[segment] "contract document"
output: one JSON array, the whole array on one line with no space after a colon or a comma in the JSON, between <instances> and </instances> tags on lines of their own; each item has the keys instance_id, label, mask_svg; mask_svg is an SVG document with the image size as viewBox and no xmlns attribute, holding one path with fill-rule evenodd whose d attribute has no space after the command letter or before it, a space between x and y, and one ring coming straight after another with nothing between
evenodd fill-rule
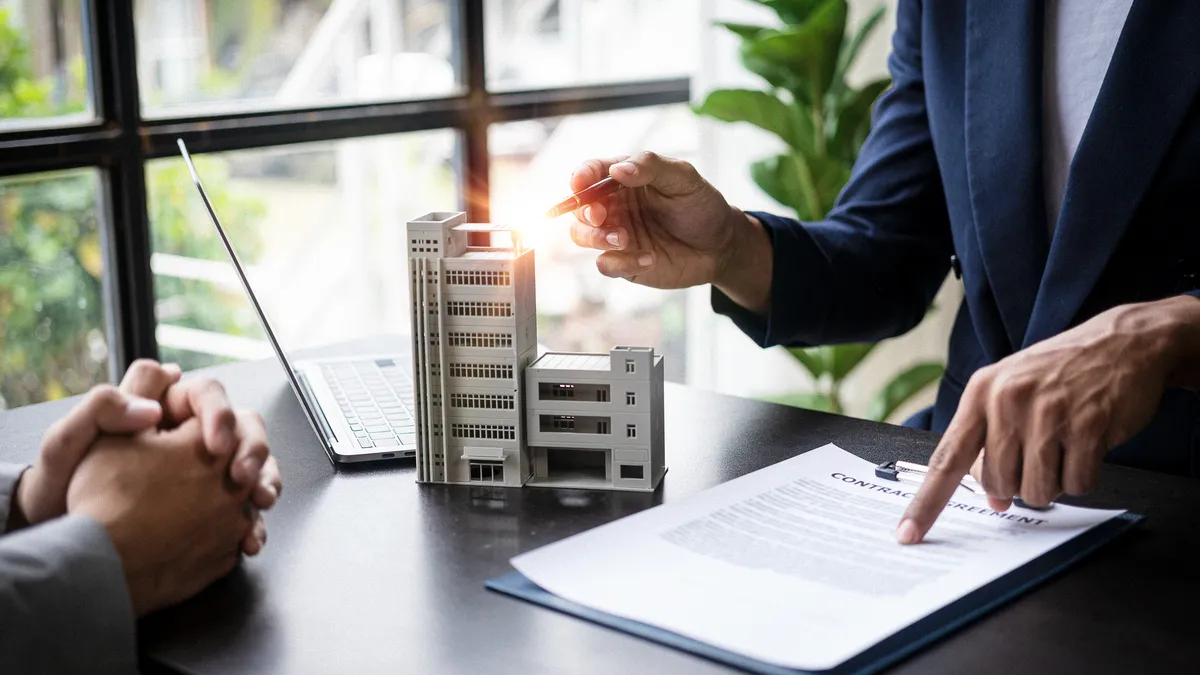
<instances>
[{"instance_id":1,"label":"contract document","mask_svg":"<svg viewBox=\"0 0 1200 675\"><path fill-rule=\"evenodd\" d=\"M996 513L981 497L961 488L922 544L905 547L895 542L894 531L917 486L875 477L873 464L830 444L676 502L665 504L513 558L512 565L533 583L562 598L604 612L661 628L758 661L801 670L831 669L914 622L1123 512L1057 505L1043 512L1018 508Z\"/></svg>"}]
</instances>

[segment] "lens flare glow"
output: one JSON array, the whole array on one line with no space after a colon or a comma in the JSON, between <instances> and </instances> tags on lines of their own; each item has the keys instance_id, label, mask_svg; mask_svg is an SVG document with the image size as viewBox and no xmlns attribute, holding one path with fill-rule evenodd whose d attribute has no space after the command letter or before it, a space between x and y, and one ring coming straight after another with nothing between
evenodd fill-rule
<instances>
[{"instance_id":1,"label":"lens flare glow","mask_svg":"<svg viewBox=\"0 0 1200 675\"><path fill-rule=\"evenodd\" d=\"M565 191L527 185L520 188L510 188L499 191L491 201L492 222L510 227L519 237L524 248L536 248L547 243L555 228L567 228L572 216L564 215L552 220L546 218L546 210L565 196Z\"/></svg>"}]
</instances>

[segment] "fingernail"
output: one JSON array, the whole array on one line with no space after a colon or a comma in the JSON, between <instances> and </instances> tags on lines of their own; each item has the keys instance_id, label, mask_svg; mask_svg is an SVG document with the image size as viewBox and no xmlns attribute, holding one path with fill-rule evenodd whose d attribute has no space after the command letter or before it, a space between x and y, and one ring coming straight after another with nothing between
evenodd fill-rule
<instances>
[{"instance_id":1,"label":"fingernail","mask_svg":"<svg viewBox=\"0 0 1200 675\"><path fill-rule=\"evenodd\" d=\"M595 220L593 216L593 209L591 205L583 207L581 211L581 216L583 217L584 221L591 225L595 226Z\"/></svg>"},{"instance_id":2,"label":"fingernail","mask_svg":"<svg viewBox=\"0 0 1200 675\"><path fill-rule=\"evenodd\" d=\"M161 414L161 407L160 402L140 397L129 397L126 403L126 414L133 416L138 416L156 414Z\"/></svg>"},{"instance_id":3,"label":"fingernail","mask_svg":"<svg viewBox=\"0 0 1200 675\"><path fill-rule=\"evenodd\" d=\"M612 247L616 248L620 248L620 238L617 232L613 232L606 235L605 239Z\"/></svg>"},{"instance_id":4,"label":"fingernail","mask_svg":"<svg viewBox=\"0 0 1200 675\"><path fill-rule=\"evenodd\" d=\"M896 538L899 543L904 544L914 544L918 542L919 538L916 525L911 519L906 518L901 521L896 532Z\"/></svg>"},{"instance_id":5,"label":"fingernail","mask_svg":"<svg viewBox=\"0 0 1200 675\"><path fill-rule=\"evenodd\" d=\"M162 364L162 368L169 374L176 376L181 375L182 371L181 367L176 363L166 363Z\"/></svg>"},{"instance_id":6,"label":"fingernail","mask_svg":"<svg viewBox=\"0 0 1200 675\"><path fill-rule=\"evenodd\" d=\"M636 164L629 162L621 162L612 166L612 169L626 173L631 176L636 174L638 170Z\"/></svg>"},{"instance_id":7,"label":"fingernail","mask_svg":"<svg viewBox=\"0 0 1200 675\"><path fill-rule=\"evenodd\" d=\"M233 449L235 442L232 432L230 429L222 425L217 428L213 440L215 447L210 450L222 454L229 452Z\"/></svg>"},{"instance_id":8,"label":"fingernail","mask_svg":"<svg viewBox=\"0 0 1200 675\"><path fill-rule=\"evenodd\" d=\"M259 473L265 461L265 458L252 455L243 459L241 462L243 469L246 473L246 478L251 481L256 480Z\"/></svg>"},{"instance_id":9,"label":"fingernail","mask_svg":"<svg viewBox=\"0 0 1200 675\"><path fill-rule=\"evenodd\" d=\"M642 268L649 267L653 264L653 256L648 253L643 253L637 258L637 262Z\"/></svg>"}]
</instances>

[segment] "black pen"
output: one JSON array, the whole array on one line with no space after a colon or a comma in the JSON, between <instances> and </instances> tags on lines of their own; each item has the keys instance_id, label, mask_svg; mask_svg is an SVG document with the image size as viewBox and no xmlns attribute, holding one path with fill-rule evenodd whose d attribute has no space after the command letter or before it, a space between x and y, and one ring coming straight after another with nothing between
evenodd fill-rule
<instances>
[{"instance_id":1,"label":"black pen","mask_svg":"<svg viewBox=\"0 0 1200 675\"><path fill-rule=\"evenodd\" d=\"M609 176L570 196L550 209L546 214L546 218L554 218L598 201L619 191L624 186Z\"/></svg>"}]
</instances>

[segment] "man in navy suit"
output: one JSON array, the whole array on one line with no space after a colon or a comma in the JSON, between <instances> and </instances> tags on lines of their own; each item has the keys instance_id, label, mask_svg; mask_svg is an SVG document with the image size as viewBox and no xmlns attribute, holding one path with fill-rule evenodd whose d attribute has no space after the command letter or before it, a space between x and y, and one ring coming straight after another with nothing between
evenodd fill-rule
<instances>
[{"instance_id":1,"label":"man in navy suit","mask_svg":"<svg viewBox=\"0 0 1200 675\"><path fill-rule=\"evenodd\" d=\"M894 84L876 104L873 130L834 209L823 222L807 222L735 209L687 163L648 154L584 164L570 179L577 190L608 174L629 188L578 212L571 236L581 246L603 250L596 263L602 273L660 289L712 284L713 305L764 347L874 340L900 335L918 324L950 268L962 279L965 295L950 338L947 368L933 408L909 423L945 433L930 462L931 474L896 530L901 543L920 542L968 470L981 478L994 508L1006 509L1015 495L1034 506L1090 489L1103 460L1200 478L1200 261L1200 4L1191 0L1037 0L928 2L900 0L889 68Z\"/></svg>"}]
</instances>

